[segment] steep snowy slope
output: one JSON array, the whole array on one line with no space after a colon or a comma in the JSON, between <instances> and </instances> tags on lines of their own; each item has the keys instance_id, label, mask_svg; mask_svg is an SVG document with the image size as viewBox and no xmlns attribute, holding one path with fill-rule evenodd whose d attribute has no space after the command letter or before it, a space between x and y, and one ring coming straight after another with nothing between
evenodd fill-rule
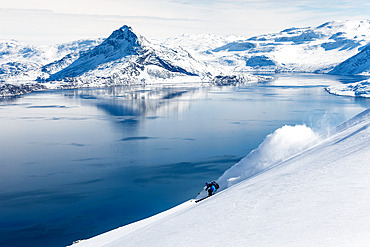
<instances>
[{"instance_id":1,"label":"steep snowy slope","mask_svg":"<svg viewBox=\"0 0 370 247\"><path fill-rule=\"evenodd\" d=\"M270 70L285 71L308 72L328 72L338 64L355 55L365 47L370 41L370 20L363 21L334 21L326 23L317 27L297 28L292 28L284 30L279 33L269 34L257 36L244 40L230 43L212 50L213 62L228 64L235 67L240 70Z\"/></svg>"},{"instance_id":2,"label":"steep snowy slope","mask_svg":"<svg viewBox=\"0 0 370 247\"><path fill-rule=\"evenodd\" d=\"M361 52L343 62L336 66L333 70L329 72L329 74L350 75L370 75L370 45L367 45Z\"/></svg>"},{"instance_id":3,"label":"steep snowy slope","mask_svg":"<svg viewBox=\"0 0 370 247\"><path fill-rule=\"evenodd\" d=\"M152 217L117 229L87 240L80 241L76 246L202 246L297 246L370 246L370 213L368 207L370 203L370 109L333 130L329 137L314 146L270 167L247 179L197 204L191 201ZM269 148L279 150L282 144L277 142Z\"/></svg>"}]
</instances>

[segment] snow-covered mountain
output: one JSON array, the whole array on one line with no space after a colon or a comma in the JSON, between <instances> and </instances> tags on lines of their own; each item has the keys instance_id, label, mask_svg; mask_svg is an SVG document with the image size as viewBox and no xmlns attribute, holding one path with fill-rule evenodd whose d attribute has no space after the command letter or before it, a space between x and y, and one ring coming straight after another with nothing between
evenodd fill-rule
<instances>
[{"instance_id":1,"label":"snow-covered mountain","mask_svg":"<svg viewBox=\"0 0 370 247\"><path fill-rule=\"evenodd\" d=\"M211 34L198 34L194 35L184 34L177 37L168 38L161 41L160 42L170 47L181 47L190 52L193 51L200 52L204 52L215 49L218 47L223 46L229 43L238 41L239 40L243 40L247 38L235 35L225 35L223 36Z\"/></svg>"},{"instance_id":2,"label":"snow-covered mountain","mask_svg":"<svg viewBox=\"0 0 370 247\"><path fill-rule=\"evenodd\" d=\"M113 32L107 39L84 40L48 47L36 47L13 41L4 43L0 47L0 80L7 83L0 90L0 96L8 95L12 92L18 94L33 88L41 89L26 81L37 81L43 83L43 88L62 88L95 87L128 84L136 84L166 82L206 82L220 85L264 81L270 78L235 72L231 68L216 64L210 64L195 58L188 52L179 46L156 42L152 42L140 35L135 33L132 29L126 25ZM235 38L230 36L223 38L213 38L213 46L224 43ZM11 85L17 85L16 91ZM212 36L206 35L204 39ZM168 39L166 43L171 43ZM24 86L24 90L20 90Z\"/></svg>"},{"instance_id":3,"label":"snow-covered mountain","mask_svg":"<svg viewBox=\"0 0 370 247\"><path fill-rule=\"evenodd\" d=\"M259 148L252 152L261 152L266 155L257 155L257 163L251 156L252 165L244 164L231 168L238 171L243 180L232 186L199 203L190 200L174 208L154 216L114 230L87 240L78 241L74 246L104 246L108 247L121 246L220 246L285 246L317 247L326 246L369 246L370 218L368 207L370 203L370 165L370 109L332 130L328 136L307 149L281 159L276 160L263 169L263 156L286 151L287 141L294 145L296 133L303 131L311 140L312 134L306 127L292 127L278 130L269 137ZM256 172L249 173L253 167L257 168ZM227 177L230 182L235 174ZM245 178L245 174L252 175Z\"/></svg>"},{"instance_id":4,"label":"snow-covered mountain","mask_svg":"<svg viewBox=\"0 0 370 247\"><path fill-rule=\"evenodd\" d=\"M49 81L62 80L70 80L71 77L75 81L91 82L98 79L107 84L122 84L130 82L143 82L151 77L156 78L168 79L180 75L195 76L206 75L207 70L206 65L192 58L185 50L181 49L173 50L160 45L153 45L143 37L134 33L131 27L124 26L119 29L114 31L104 42L90 50L82 53L77 60L62 70L52 75L48 78Z\"/></svg>"},{"instance_id":5,"label":"snow-covered mountain","mask_svg":"<svg viewBox=\"0 0 370 247\"><path fill-rule=\"evenodd\" d=\"M332 70L328 73L330 74L351 75L370 75L370 45L366 45L359 53L348 59L338 65Z\"/></svg>"},{"instance_id":6,"label":"snow-covered mountain","mask_svg":"<svg viewBox=\"0 0 370 247\"><path fill-rule=\"evenodd\" d=\"M362 21L336 21L328 22L317 27L297 28L290 28L277 33L261 35L247 39L233 35L225 36L218 36L209 34L199 35L185 35L160 41L150 41L140 35L135 33L132 28L125 26L115 31L106 39L82 40L59 45L38 47L14 41L0 41L0 81L19 86L27 81L34 81L43 82L44 88L66 88L104 86L139 83L178 82L209 82L221 85L245 82L256 82L266 80L265 78L244 73L250 71L299 72L307 72L341 74L369 74L370 68L369 60L370 20ZM2 95L8 95L12 90L4 86L7 93Z\"/></svg>"},{"instance_id":7,"label":"snow-covered mountain","mask_svg":"<svg viewBox=\"0 0 370 247\"><path fill-rule=\"evenodd\" d=\"M135 33L132 28L125 25L119 29L114 31L104 42L90 50L80 54L78 59L63 69L47 78L47 81L62 81L71 85L76 86L119 85L133 83L150 83L167 80L178 81L193 81L215 82L221 84L246 80L260 79L258 77L239 75L233 75L232 70L226 70L216 66L208 65L203 62L196 59L186 51L180 47L174 47L170 48L162 44L149 41L143 37ZM64 59L54 63L53 66L64 63Z\"/></svg>"},{"instance_id":8,"label":"snow-covered mountain","mask_svg":"<svg viewBox=\"0 0 370 247\"><path fill-rule=\"evenodd\" d=\"M206 60L216 63L233 66L237 70L258 70L306 72L312 72L325 73L330 71L338 64L355 55L364 48L370 41L370 21L355 21L336 21L328 22L317 27L297 28L290 28L277 33L256 36L251 38L232 42L209 51L208 55L214 57Z\"/></svg>"},{"instance_id":9,"label":"snow-covered mountain","mask_svg":"<svg viewBox=\"0 0 370 247\"><path fill-rule=\"evenodd\" d=\"M35 80L39 77L45 76L45 72L41 68L46 65L62 58L70 54L70 56L75 56L82 51L87 50L101 43L104 39L93 39L91 40L80 40L63 44L48 46L38 46L28 45L24 43L13 40L4 41L0 41L0 81L12 82L17 81Z\"/></svg>"}]
</instances>

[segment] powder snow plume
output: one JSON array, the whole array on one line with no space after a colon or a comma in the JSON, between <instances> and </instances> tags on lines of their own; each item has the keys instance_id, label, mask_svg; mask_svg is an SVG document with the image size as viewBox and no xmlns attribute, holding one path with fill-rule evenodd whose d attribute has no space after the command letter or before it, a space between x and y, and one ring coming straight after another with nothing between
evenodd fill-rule
<instances>
[{"instance_id":1,"label":"powder snow plume","mask_svg":"<svg viewBox=\"0 0 370 247\"><path fill-rule=\"evenodd\" d=\"M291 126L285 125L274 132L268 135L258 148L249 153L246 157L226 171L218 180L218 182L222 190L250 177L257 174L262 171L267 169L317 143L320 139L318 135L310 128L305 125L299 125Z\"/></svg>"}]
</instances>

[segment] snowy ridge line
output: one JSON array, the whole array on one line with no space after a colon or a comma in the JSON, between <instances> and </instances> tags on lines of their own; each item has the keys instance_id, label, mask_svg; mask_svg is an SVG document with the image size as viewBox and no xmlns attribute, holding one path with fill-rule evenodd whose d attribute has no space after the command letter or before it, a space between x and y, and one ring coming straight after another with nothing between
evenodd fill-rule
<instances>
[{"instance_id":1,"label":"snowy ridge line","mask_svg":"<svg viewBox=\"0 0 370 247\"><path fill-rule=\"evenodd\" d=\"M325 23L317 27L295 28L286 29L278 33L274 33L256 36L251 38L232 42L202 54L212 63L223 63L239 71L262 71L295 72L327 73L338 74L354 74L363 73L370 70L370 60L366 58L369 50L368 44L370 41L370 20L349 20L345 21L333 21ZM337 65L347 60L352 60L346 65L341 67ZM366 64L362 60L367 60ZM351 58L357 56L354 60Z\"/></svg>"},{"instance_id":2,"label":"snowy ridge line","mask_svg":"<svg viewBox=\"0 0 370 247\"><path fill-rule=\"evenodd\" d=\"M370 201L370 167L368 163L370 159L370 109L338 126L339 130L317 144L282 162L277 166L270 168L259 174L243 181L197 204L188 201L162 217L146 219L147 222L130 229L123 227L76 244L76 246L150 246L154 247L179 246L202 246L206 243L211 246L257 246L262 247L275 246L279 247L296 246L306 247L347 246L369 246L370 216L368 209Z\"/></svg>"},{"instance_id":3,"label":"snowy ridge line","mask_svg":"<svg viewBox=\"0 0 370 247\"><path fill-rule=\"evenodd\" d=\"M348 120L334 128L329 132L331 136L336 135L343 131L360 123L365 121L369 121L370 117L370 108L369 108L356 116Z\"/></svg>"},{"instance_id":4,"label":"snowy ridge line","mask_svg":"<svg viewBox=\"0 0 370 247\"><path fill-rule=\"evenodd\" d=\"M359 124L365 121L369 121L370 117L370 108L361 113L330 130L328 136L323 135L319 136L318 135L313 137L315 140L301 150L287 157L282 160L267 167L244 179L250 179L281 165L290 160L295 158L303 153L315 148L323 142L329 137L336 138L334 137L349 128ZM223 183L219 180L222 180L222 175L216 182ZM370 123L366 125L363 127L367 129L370 125ZM221 187L220 190L227 189ZM296 143L292 143L291 145L296 145Z\"/></svg>"}]
</instances>

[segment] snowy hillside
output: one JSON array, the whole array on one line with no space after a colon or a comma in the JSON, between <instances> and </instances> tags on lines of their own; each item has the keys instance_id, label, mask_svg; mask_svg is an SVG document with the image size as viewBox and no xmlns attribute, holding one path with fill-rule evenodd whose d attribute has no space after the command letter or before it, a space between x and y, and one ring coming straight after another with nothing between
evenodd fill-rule
<instances>
[{"instance_id":1,"label":"snowy hillside","mask_svg":"<svg viewBox=\"0 0 370 247\"><path fill-rule=\"evenodd\" d=\"M176 207L147 219L114 230L87 240L83 240L73 246L184 246L289 246L369 246L370 218L368 207L370 203L370 144L370 109L334 129L328 136L310 148L302 151L280 162L272 163L264 169L236 184L197 204L192 201L188 201ZM283 151L286 140L295 140L294 135L298 132L310 133L304 127L291 127L273 133L257 151L266 154ZM251 168L246 164L239 170L240 174Z\"/></svg>"},{"instance_id":2,"label":"snowy hillside","mask_svg":"<svg viewBox=\"0 0 370 247\"><path fill-rule=\"evenodd\" d=\"M332 94L344 96L361 97L363 97L370 98L370 79L368 80L364 80L359 82L346 84L339 85L326 88L327 91Z\"/></svg>"},{"instance_id":3,"label":"snowy hillside","mask_svg":"<svg viewBox=\"0 0 370 247\"><path fill-rule=\"evenodd\" d=\"M48 46L34 46L25 44L25 43L12 40L4 41L6 40L0 41L0 81L12 82L16 81L35 80L39 77L43 76L45 71L42 71L41 67L60 59L69 54L78 54L79 52L87 50L99 44L104 40L100 39L95 39L93 40L80 40L63 44Z\"/></svg>"},{"instance_id":4,"label":"snowy hillside","mask_svg":"<svg viewBox=\"0 0 370 247\"><path fill-rule=\"evenodd\" d=\"M226 44L240 40L247 39L240 36L234 35L230 35L220 36L212 34L184 35L186 34L180 36L166 39L161 41L160 42L170 47L181 47L186 50L190 52L195 51L193 55L199 53L204 52L215 49L218 47L226 45Z\"/></svg>"},{"instance_id":5,"label":"snowy hillside","mask_svg":"<svg viewBox=\"0 0 370 247\"><path fill-rule=\"evenodd\" d=\"M364 21L334 21L326 23L317 27L297 28L289 28L278 33L262 35L239 41L235 41L212 50L209 52L213 62L232 66L239 70L260 70L306 72L314 72L325 73L331 70L338 64L355 55L365 47L370 41L370 20Z\"/></svg>"},{"instance_id":6,"label":"snowy hillside","mask_svg":"<svg viewBox=\"0 0 370 247\"><path fill-rule=\"evenodd\" d=\"M358 75L356 74L365 75L370 75L370 45L367 45L361 52L343 62L336 66L333 70L328 73L330 74L351 75Z\"/></svg>"}]
</instances>

